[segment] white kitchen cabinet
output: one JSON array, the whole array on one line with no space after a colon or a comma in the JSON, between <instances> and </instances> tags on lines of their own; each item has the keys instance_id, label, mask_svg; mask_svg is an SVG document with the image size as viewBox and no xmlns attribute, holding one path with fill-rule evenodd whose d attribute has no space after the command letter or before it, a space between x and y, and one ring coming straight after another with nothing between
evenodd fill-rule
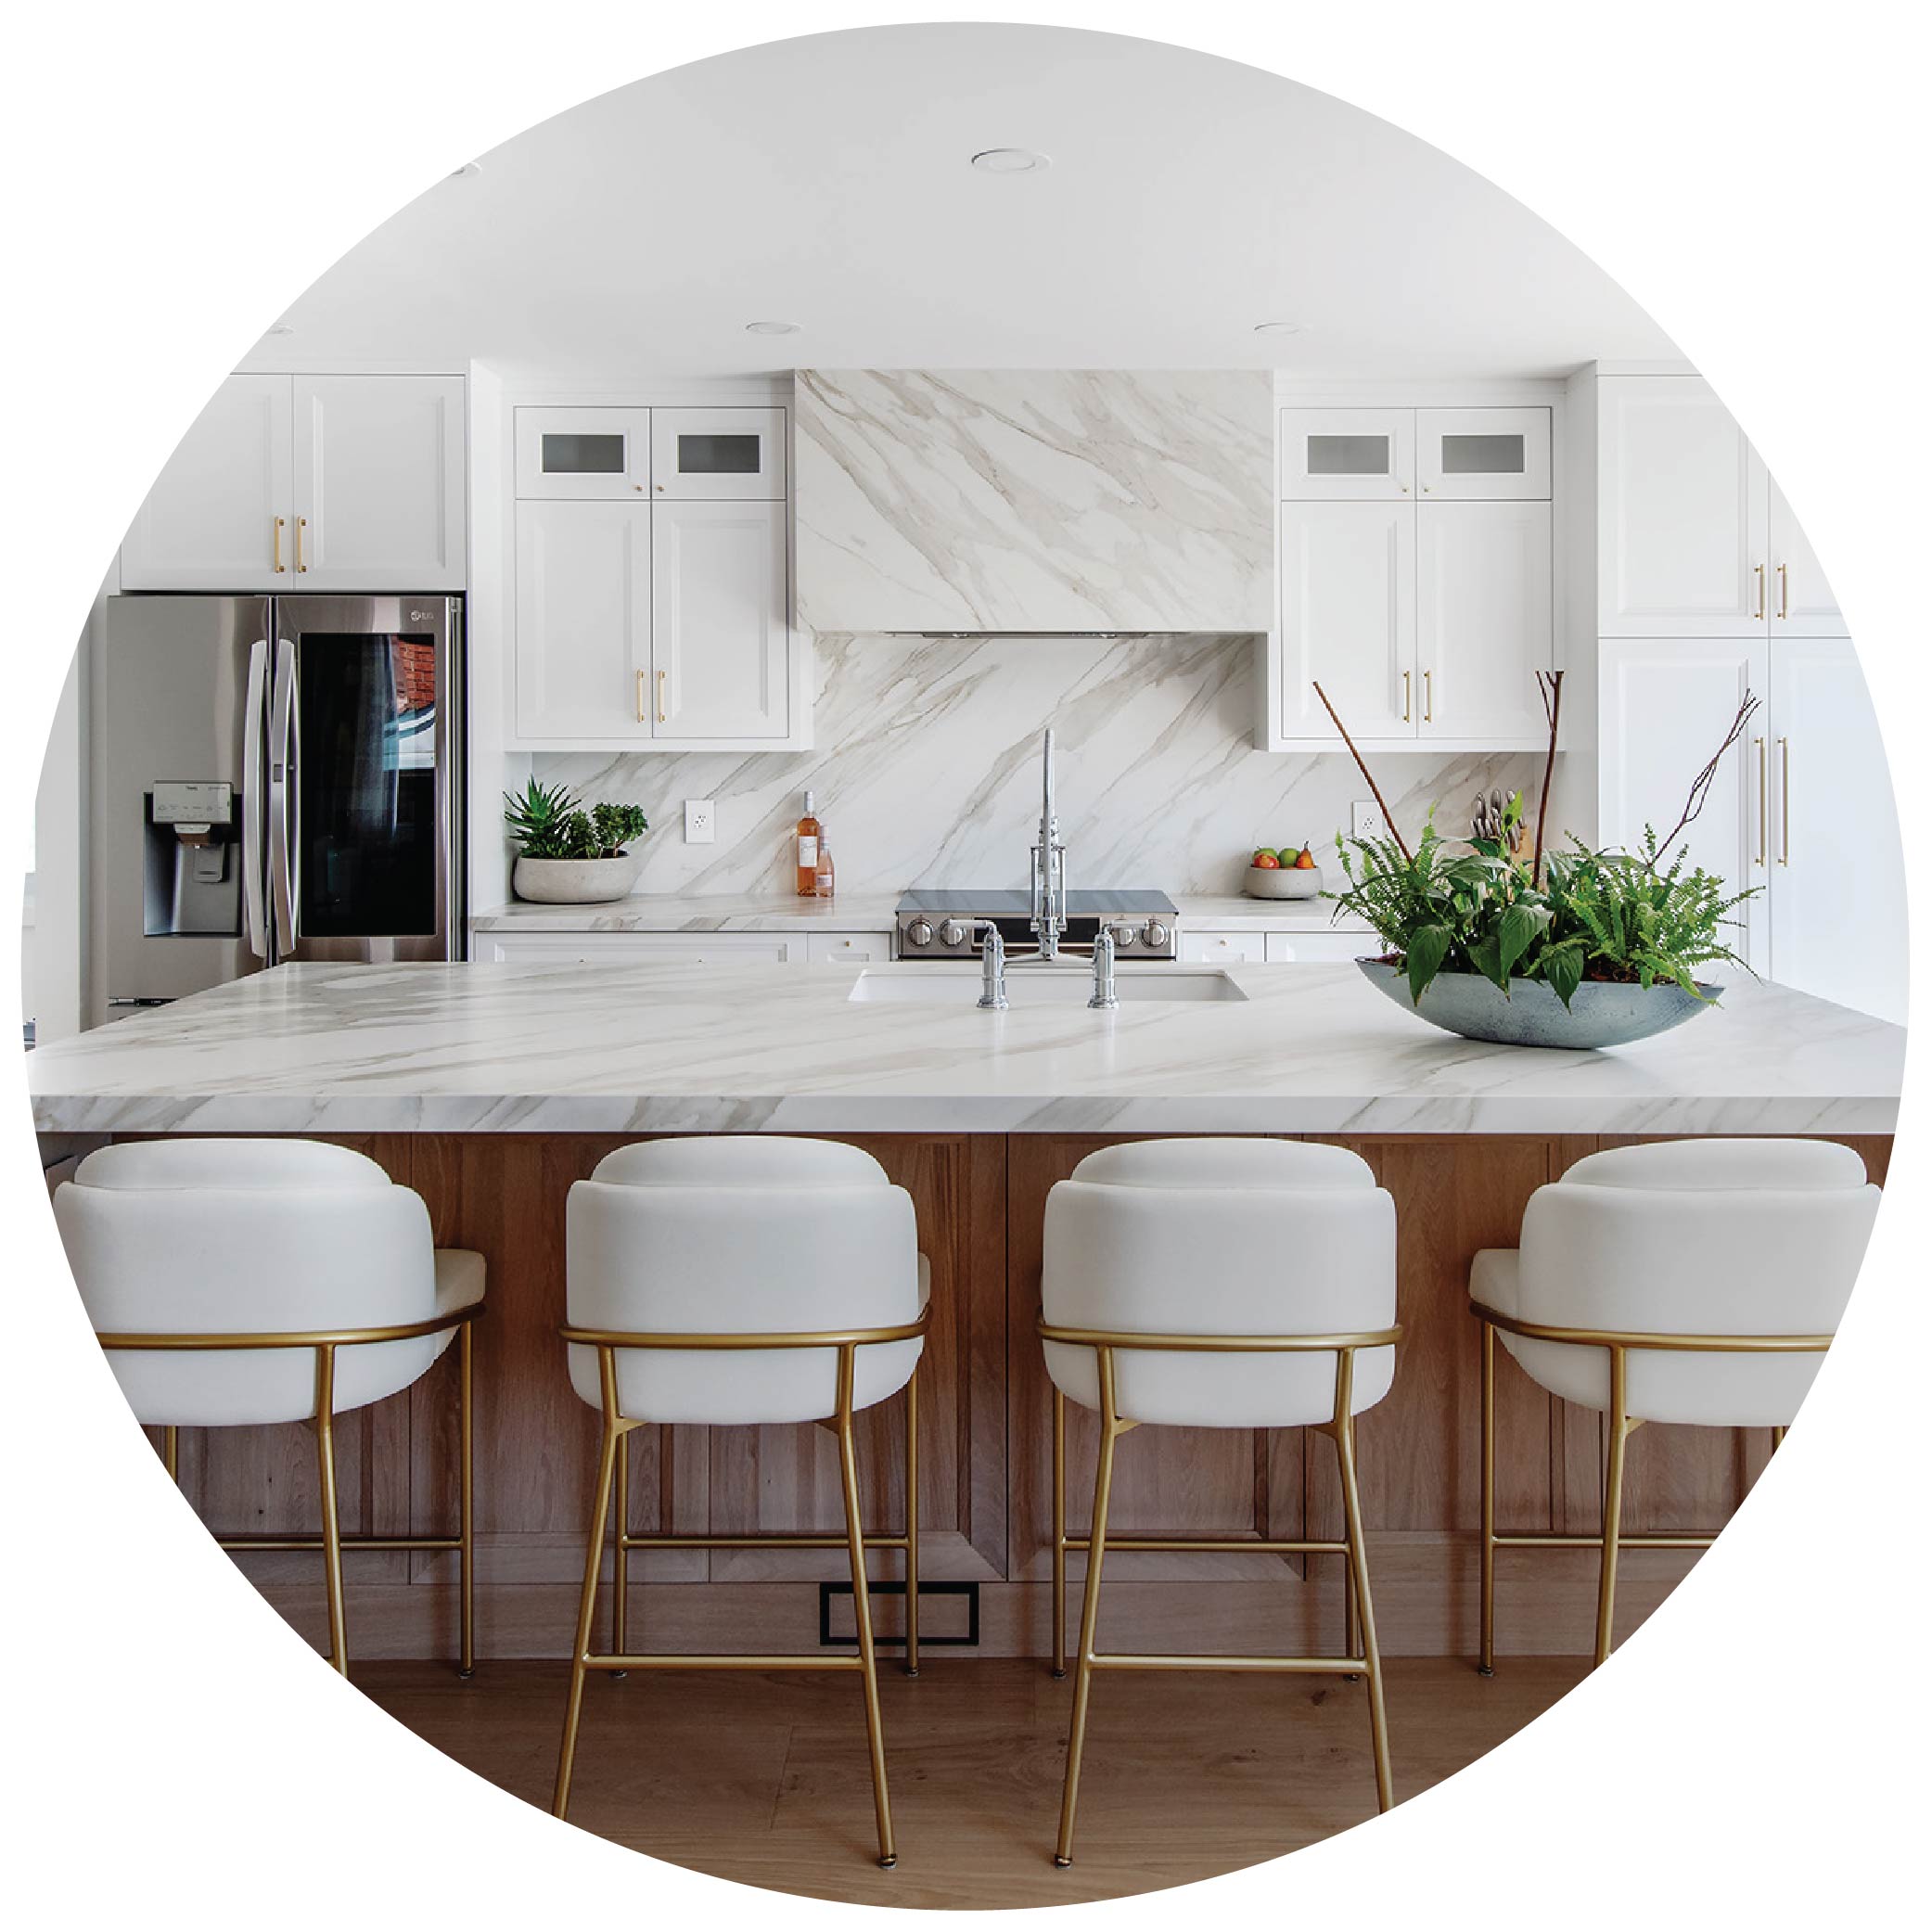
<instances>
[{"instance_id":1,"label":"white kitchen cabinet","mask_svg":"<svg viewBox=\"0 0 1932 1932\"><path fill-rule=\"evenodd\" d=\"M233 375L225 380L175 448L125 535L121 551L120 584L123 590L277 591L295 588L292 519L294 513L292 378L285 375Z\"/></svg>"},{"instance_id":2,"label":"white kitchen cabinet","mask_svg":"<svg viewBox=\"0 0 1932 1932\"><path fill-rule=\"evenodd\" d=\"M476 934L476 950L484 960L500 963L620 964L649 963L707 965L761 962L792 965L804 963L806 953L805 936L794 933L589 932L582 933L487 931Z\"/></svg>"},{"instance_id":3,"label":"white kitchen cabinet","mask_svg":"<svg viewBox=\"0 0 1932 1932\"><path fill-rule=\"evenodd\" d=\"M1847 638L1850 633L1817 557L1774 479L1769 479L1768 554L1772 561L1772 581L1768 596L1768 625L1773 638Z\"/></svg>"},{"instance_id":4,"label":"white kitchen cabinet","mask_svg":"<svg viewBox=\"0 0 1932 1932\"><path fill-rule=\"evenodd\" d=\"M1441 501L1548 499L1552 493L1551 410L1542 407L1507 408L1422 409L1416 412L1416 470L1419 498Z\"/></svg>"},{"instance_id":5,"label":"white kitchen cabinet","mask_svg":"<svg viewBox=\"0 0 1932 1932\"><path fill-rule=\"evenodd\" d=\"M1415 656L1419 685L1418 740L1476 741L1499 747L1546 742L1547 723L1536 675L1554 664L1551 506L1547 501L1427 503L1417 507Z\"/></svg>"},{"instance_id":6,"label":"white kitchen cabinet","mask_svg":"<svg viewBox=\"0 0 1932 1932\"><path fill-rule=\"evenodd\" d=\"M782 503L685 501L659 503L651 511L652 691L654 736L659 742L786 737L790 729L785 514Z\"/></svg>"},{"instance_id":7,"label":"white kitchen cabinet","mask_svg":"<svg viewBox=\"0 0 1932 1932\"><path fill-rule=\"evenodd\" d=\"M1278 637L1282 736L1337 748L1340 741L1312 686L1318 680L1357 741L1414 738L1418 713L1415 666L1416 520L1414 504L1296 502L1283 505L1279 553L1281 609Z\"/></svg>"},{"instance_id":8,"label":"white kitchen cabinet","mask_svg":"<svg viewBox=\"0 0 1932 1932\"><path fill-rule=\"evenodd\" d=\"M648 503L524 501L517 505L516 719L518 736L548 742L648 743L652 736L655 694L651 688L651 509Z\"/></svg>"},{"instance_id":9,"label":"white kitchen cabinet","mask_svg":"<svg viewBox=\"0 0 1932 1932\"><path fill-rule=\"evenodd\" d=\"M1268 934L1260 930L1222 930L1184 928L1178 936L1178 956L1184 964L1265 964L1268 956Z\"/></svg>"},{"instance_id":10,"label":"white kitchen cabinet","mask_svg":"<svg viewBox=\"0 0 1932 1932\"><path fill-rule=\"evenodd\" d=\"M1266 959L1268 964L1344 964L1378 954L1385 948L1369 928L1341 928L1311 931L1299 930L1271 931L1266 934Z\"/></svg>"},{"instance_id":11,"label":"white kitchen cabinet","mask_svg":"<svg viewBox=\"0 0 1932 1932\"><path fill-rule=\"evenodd\" d=\"M840 933L812 932L806 937L806 955L809 964L884 963L893 958L893 933L889 930L878 931Z\"/></svg>"},{"instance_id":12,"label":"white kitchen cabinet","mask_svg":"<svg viewBox=\"0 0 1932 1932\"><path fill-rule=\"evenodd\" d=\"M294 543L292 589L313 592L462 590L466 575L466 450L464 378L440 376L298 376L293 378Z\"/></svg>"},{"instance_id":13,"label":"white kitchen cabinet","mask_svg":"<svg viewBox=\"0 0 1932 1932\"><path fill-rule=\"evenodd\" d=\"M786 494L785 411L781 409L724 406L659 408L651 412L651 493L659 498L712 500L782 500Z\"/></svg>"},{"instance_id":14,"label":"white kitchen cabinet","mask_svg":"<svg viewBox=\"0 0 1932 1932\"><path fill-rule=\"evenodd\" d=\"M651 410L644 407L522 406L515 410L516 493L518 499L621 499L648 495L651 460Z\"/></svg>"},{"instance_id":15,"label":"white kitchen cabinet","mask_svg":"<svg viewBox=\"0 0 1932 1932\"><path fill-rule=\"evenodd\" d=\"M1415 411L1409 409L1287 409L1280 413L1280 490L1284 501L1400 501L1413 498L1415 469Z\"/></svg>"},{"instance_id":16,"label":"white kitchen cabinet","mask_svg":"<svg viewBox=\"0 0 1932 1932\"><path fill-rule=\"evenodd\" d=\"M1904 866L1898 815L1875 712L1849 640L1775 639L1771 646L1768 705L1770 819L1770 973L1778 982L1901 1023L1905 1020L1908 943Z\"/></svg>"}]
</instances>

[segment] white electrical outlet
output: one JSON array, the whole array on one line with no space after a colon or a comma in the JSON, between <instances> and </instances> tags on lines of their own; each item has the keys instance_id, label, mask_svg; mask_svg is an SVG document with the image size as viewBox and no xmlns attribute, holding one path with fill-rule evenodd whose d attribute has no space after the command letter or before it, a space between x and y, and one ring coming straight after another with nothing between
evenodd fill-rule
<instances>
[{"instance_id":1,"label":"white electrical outlet","mask_svg":"<svg viewBox=\"0 0 1932 1932\"><path fill-rule=\"evenodd\" d=\"M1380 807L1374 800L1355 800L1351 806L1351 835L1357 838L1388 838L1389 830L1386 818Z\"/></svg>"},{"instance_id":2,"label":"white electrical outlet","mask_svg":"<svg viewBox=\"0 0 1932 1932\"><path fill-rule=\"evenodd\" d=\"M714 801L710 800L686 800L685 803L685 839L686 843L715 843L716 821Z\"/></svg>"}]
</instances>

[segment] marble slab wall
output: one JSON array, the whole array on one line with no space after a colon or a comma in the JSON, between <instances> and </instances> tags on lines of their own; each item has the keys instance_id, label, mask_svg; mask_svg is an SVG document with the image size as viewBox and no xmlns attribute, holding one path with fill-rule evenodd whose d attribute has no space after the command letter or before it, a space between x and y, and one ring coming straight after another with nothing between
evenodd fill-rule
<instances>
[{"instance_id":1,"label":"marble slab wall","mask_svg":"<svg viewBox=\"0 0 1932 1932\"><path fill-rule=\"evenodd\" d=\"M797 377L794 465L798 621L813 632L1030 631L1246 631L1266 627L1273 595L1274 491L1272 377L1267 371L802 371Z\"/></svg>"},{"instance_id":2,"label":"marble slab wall","mask_svg":"<svg viewBox=\"0 0 1932 1932\"><path fill-rule=\"evenodd\" d=\"M819 636L815 749L805 753L540 754L533 762L541 779L568 781L589 800L641 802L651 821L638 891L748 895L792 889L788 838L807 786L814 789L843 891L897 891L912 885L1022 886L1039 811L1039 738L1049 723L1057 729L1060 813L1073 886L1156 888L1181 894L1235 891L1254 846L1331 840L1366 788L1346 755L1287 756L1253 750L1254 641L1250 635L1194 634L1093 639ZM1445 756L1408 752L1373 756L1375 772L1405 829L1414 831L1432 800L1444 800L1443 825L1462 827L1478 788L1534 789L1542 764L1535 755ZM684 800L716 800L717 843L683 842Z\"/></svg>"}]
</instances>

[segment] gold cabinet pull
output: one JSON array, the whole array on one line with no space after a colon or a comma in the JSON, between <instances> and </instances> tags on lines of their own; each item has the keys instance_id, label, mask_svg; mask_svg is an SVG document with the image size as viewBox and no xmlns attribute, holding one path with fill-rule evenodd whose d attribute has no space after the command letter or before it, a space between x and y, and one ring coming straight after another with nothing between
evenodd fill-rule
<instances>
[{"instance_id":1,"label":"gold cabinet pull","mask_svg":"<svg viewBox=\"0 0 1932 1932\"><path fill-rule=\"evenodd\" d=\"M635 673L635 700L636 721L641 723L648 722L646 708L646 672L642 669L638 669Z\"/></svg>"},{"instance_id":2,"label":"gold cabinet pull","mask_svg":"<svg viewBox=\"0 0 1932 1932\"><path fill-rule=\"evenodd\" d=\"M1789 593L1788 566L1782 562L1776 567L1779 582L1780 606L1778 615L1781 620L1789 620Z\"/></svg>"},{"instance_id":3,"label":"gold cabinet pull","mask_svg":"<svg viewBox=\"0 0 1932 1932\"><path fill-rule=\"evenodd\" d=\"M669 672L661 670L657 672L657 722L668 722L668 712L666 707L666 680Z\"/></svg>"},{"instance_id":4,"label":"gold cabinet pull","mask_svg":"<svg viewBox=\"0 0 1932 1932\"><path fill-rule=\"evenodd\" d=\"M1768 760L1767 740L1759 736L1755 740L1758 757L1759 812L1758 816L1758 849L1754 863L1760 867L1766 864L1768 856Z\"/></svg>"},{"instance_id":5,"label":"gold cabinet pull","mask_svg":"<svg viewBox=\"0 0 1932 1932\"><path fill-rule=\"evenodd\" d=\"M277 516L273 518L273 569L275 573L281 574L286 573L281 556L281 536L285 522L283 517Z\"/></svg>"},{"instance_id":6,"label":"gold cabinet pull","mask_svg":"<svg viewBox=\"0 0 1932 1932\"><path fill-rule=\"evenodd\" d=\"M1781 756L1781 853L1779 864L1789 866L1791 856L1790 808L1791 793L1791 760L1789 736L1779 738Z\"/></svg>"},{"instance_id":7,"label":"gold cabinet pull","mask_svg":"<svg viewBox=\"0 0 1932 1932\"><path fill-rule=\"evenodd\" d=\"M309 567L303 559L303 533L307 527L307 518L298 517L296 537L296 569L298 573L305 573Z\"/></svg>"},{"instance_id":8,"label":"gold cabinet pull","mask_svg":"<svg viewBox=\"0 0 1932 1932\"><path fill-rule=\"evenodd\" d=\"M1404 705L1401 723L1412 723L1412 672L1406 669L1401 672L1404 688Z\"/></svg>"},{"instance_id":9,"label":"gold cabinet pull","mask_svg":"<svg viewBox=\"0 0 1932 1932\"><path fill-rule=\"evenodd\" d=\"M1761 621L1766 617L1766 585L1765 566L1760 563L1753 567L1757 587L1757 607L1754 616L1755 620Z\"/></svg>"},{"instance_id":10,"label":"gold cabinet pull","mask_svg":"<svg viewBox=\"0 0 1932 1932\"><path fill-rule=\"evenodd\" d=\"M1425 703L1423 722L1433 723L1432 671L1425 670L1423 675L1424 681Z\"/></svg>"}]
</instances>

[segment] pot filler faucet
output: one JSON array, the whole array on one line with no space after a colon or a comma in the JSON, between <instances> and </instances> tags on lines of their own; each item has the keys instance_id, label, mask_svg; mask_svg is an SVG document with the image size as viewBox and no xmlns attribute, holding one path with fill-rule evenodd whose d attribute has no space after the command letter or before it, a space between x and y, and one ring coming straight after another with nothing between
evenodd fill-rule
<instances>
[{"instance_id":1,"label":"pot filler faucet","mask_svg":"<svg viewBox=\"0 0 1932 1932\"><path fill-rule=\"evenodd\" d=\"M1043 736L1042 810L1038 842L1030 850L1030 928L1039 940L1039 958L1050 964L1058 958L1060 936L1066 929L1066 848L1060 841L1055 795L1054 731L1048 727Z\"/></svg>"}]
</instances>

